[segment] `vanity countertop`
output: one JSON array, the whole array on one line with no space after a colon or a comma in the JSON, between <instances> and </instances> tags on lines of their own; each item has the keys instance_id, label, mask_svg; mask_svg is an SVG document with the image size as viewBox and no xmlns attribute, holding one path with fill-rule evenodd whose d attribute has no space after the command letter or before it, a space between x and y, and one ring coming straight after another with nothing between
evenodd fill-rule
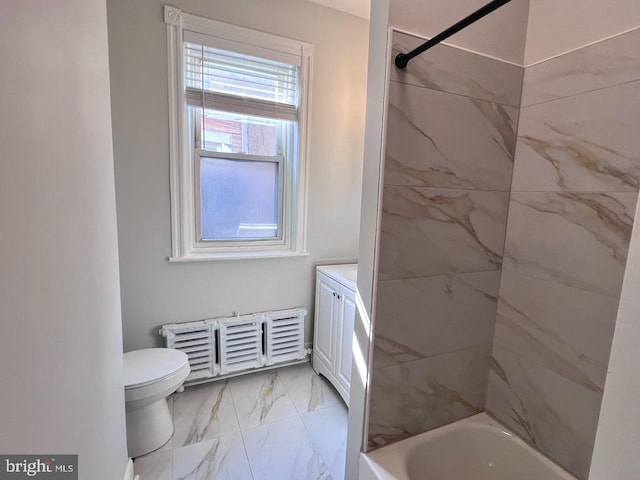
<instances>
[{"instance_id":1,"label":"vanity countertop","mask_svg":"<svg viewBox=\"0 0 640 480\"><path fill-rule=\"evenodd\" d=\"M337 281L354 290L356 290L357 273L358 265L356 264L341 264L337 265L330 265L318 266L317 269Z\"/></svg>"}]
</instances>

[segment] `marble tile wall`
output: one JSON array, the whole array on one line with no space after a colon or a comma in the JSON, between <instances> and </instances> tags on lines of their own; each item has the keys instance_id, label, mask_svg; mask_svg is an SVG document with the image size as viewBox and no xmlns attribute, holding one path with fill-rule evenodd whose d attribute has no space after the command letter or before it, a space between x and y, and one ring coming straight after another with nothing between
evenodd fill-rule
<instances>
[{"instance_id":1,"label":"marble tile wall","mask_svg":"<svg viewBox=\"0 0 640 480\"><path fill-rule=\"evenodd\" d=\"M523 68L441 44L413 60L404 72L391 67L383 192L374 358L372 377L369 432L369 448L376 448L477 413L484 409L504 243ZM424 40L396 32L392 38L394 54L412 49Z\"/></svg>"},{"instance_id":2,"label":"marble tile wall","mask_svg":"<svg viewBox=\"0 0 640 480\"><path fill-rule=\"evenodd\" d=\"M488 412L580 479L587 479L616 316L640 180L640 29L525 69L513 178L486 407Z\"/></svg>"}]
</instances>

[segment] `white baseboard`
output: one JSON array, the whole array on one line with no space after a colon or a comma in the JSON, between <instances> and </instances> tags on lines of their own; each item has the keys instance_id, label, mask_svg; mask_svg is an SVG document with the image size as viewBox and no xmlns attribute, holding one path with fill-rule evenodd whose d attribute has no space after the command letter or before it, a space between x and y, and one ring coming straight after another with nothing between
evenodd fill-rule
<instances>
[{"instance_id":1,"label":"white baseboard","mask_svg":"<svg viewBox=\"0 0 640 480\"><path fill-rule=\"evenodd\" d=\"M134 476L134 464L132 459L130 458L127 464L127 465L124 476L124 480L139 480L139 476Z\"/></svg>"}]
</instances>

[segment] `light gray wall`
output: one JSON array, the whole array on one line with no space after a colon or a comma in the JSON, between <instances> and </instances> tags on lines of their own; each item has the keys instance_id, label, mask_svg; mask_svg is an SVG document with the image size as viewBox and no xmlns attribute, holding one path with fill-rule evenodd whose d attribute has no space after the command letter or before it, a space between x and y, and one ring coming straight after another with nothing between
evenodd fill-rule
<instances>
[{"instance_id":1,"label":"light gray wall","mask_svg":"<svg viewBox=\"0 0 640 480\"><path fill-rule=\"evenodd\" d=\"M560 2L553 0L533 0L531 4L527 32L526 48L524 60L526 66L605 39L613 35L638 27L640 23L640 3L636 0L564 0Z\"/></svg>"},{"instance_id":2,"label":"light gray wall","mask_svg":"<svg viewBox=\"0 0 640 480\"><path fill-rule=\"evenodd\" d=\"M309 308L307 341L311 340L314 265L321 263L355 261L357 256L364 128L368 22L364 19L301 0L208 0L175 0L170 3L186 12L312 43L314 47L314 63L308 195L308 257L296 258L207 262L170 264L170 228L166 27L163 21L163 0L108 0L108 13L115 165L125 351L161 344L156 328L165 323L190 321L233 314L298 306Z\"/></svg>"},{"instance_id":3,"label":"light gray wall","mask_svg":"<svg viewBox=\"0 0 640 480\"><path fill-rule=\"evenodd\" d=\"M37 2L6 0L0 6L0 86L0 223L0 316L3 329L0 339L0 377L4 385L0 413L0 451L4 454L78 454L82 478L121 480L127 463L116 225L110 107L106 15L105 0L44 0Z\"/></svg>"},{"instance_id":4,"label":"light gray wall","mask_svg":"<svg viewBox=\"0 0 640 480\"><path fill-rule=\"evenodd\" d=\"M631 479L636 478L640 469L640 459L637 453L637 447L640 443L640 429L637 421L640 416L640 378L638 374L638 353L640 349L640 323L637 318L640 307L640 236L640 209L637 208L622 292L603 398L589 480Z\"/></svg>"}]
</instances>

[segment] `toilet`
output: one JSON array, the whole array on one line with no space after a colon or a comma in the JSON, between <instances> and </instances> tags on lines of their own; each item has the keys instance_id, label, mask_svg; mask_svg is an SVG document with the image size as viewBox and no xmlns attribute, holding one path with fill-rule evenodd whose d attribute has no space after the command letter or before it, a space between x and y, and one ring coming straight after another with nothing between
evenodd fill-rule
<instances>
[{"instance_id":1,"label":"toilet","mask_svg":"<svg viewBox=\"0 0 640 480\"><path fill-rule=\"evenodd\" d=\"M124 378L127 442L129 456L133 458L152 452L166 443L173 435L173 422L166 398L181 387L190 370L187 356L184 352L167 348L150 348L124 353Z\"/></svg>"}]
</instances>

